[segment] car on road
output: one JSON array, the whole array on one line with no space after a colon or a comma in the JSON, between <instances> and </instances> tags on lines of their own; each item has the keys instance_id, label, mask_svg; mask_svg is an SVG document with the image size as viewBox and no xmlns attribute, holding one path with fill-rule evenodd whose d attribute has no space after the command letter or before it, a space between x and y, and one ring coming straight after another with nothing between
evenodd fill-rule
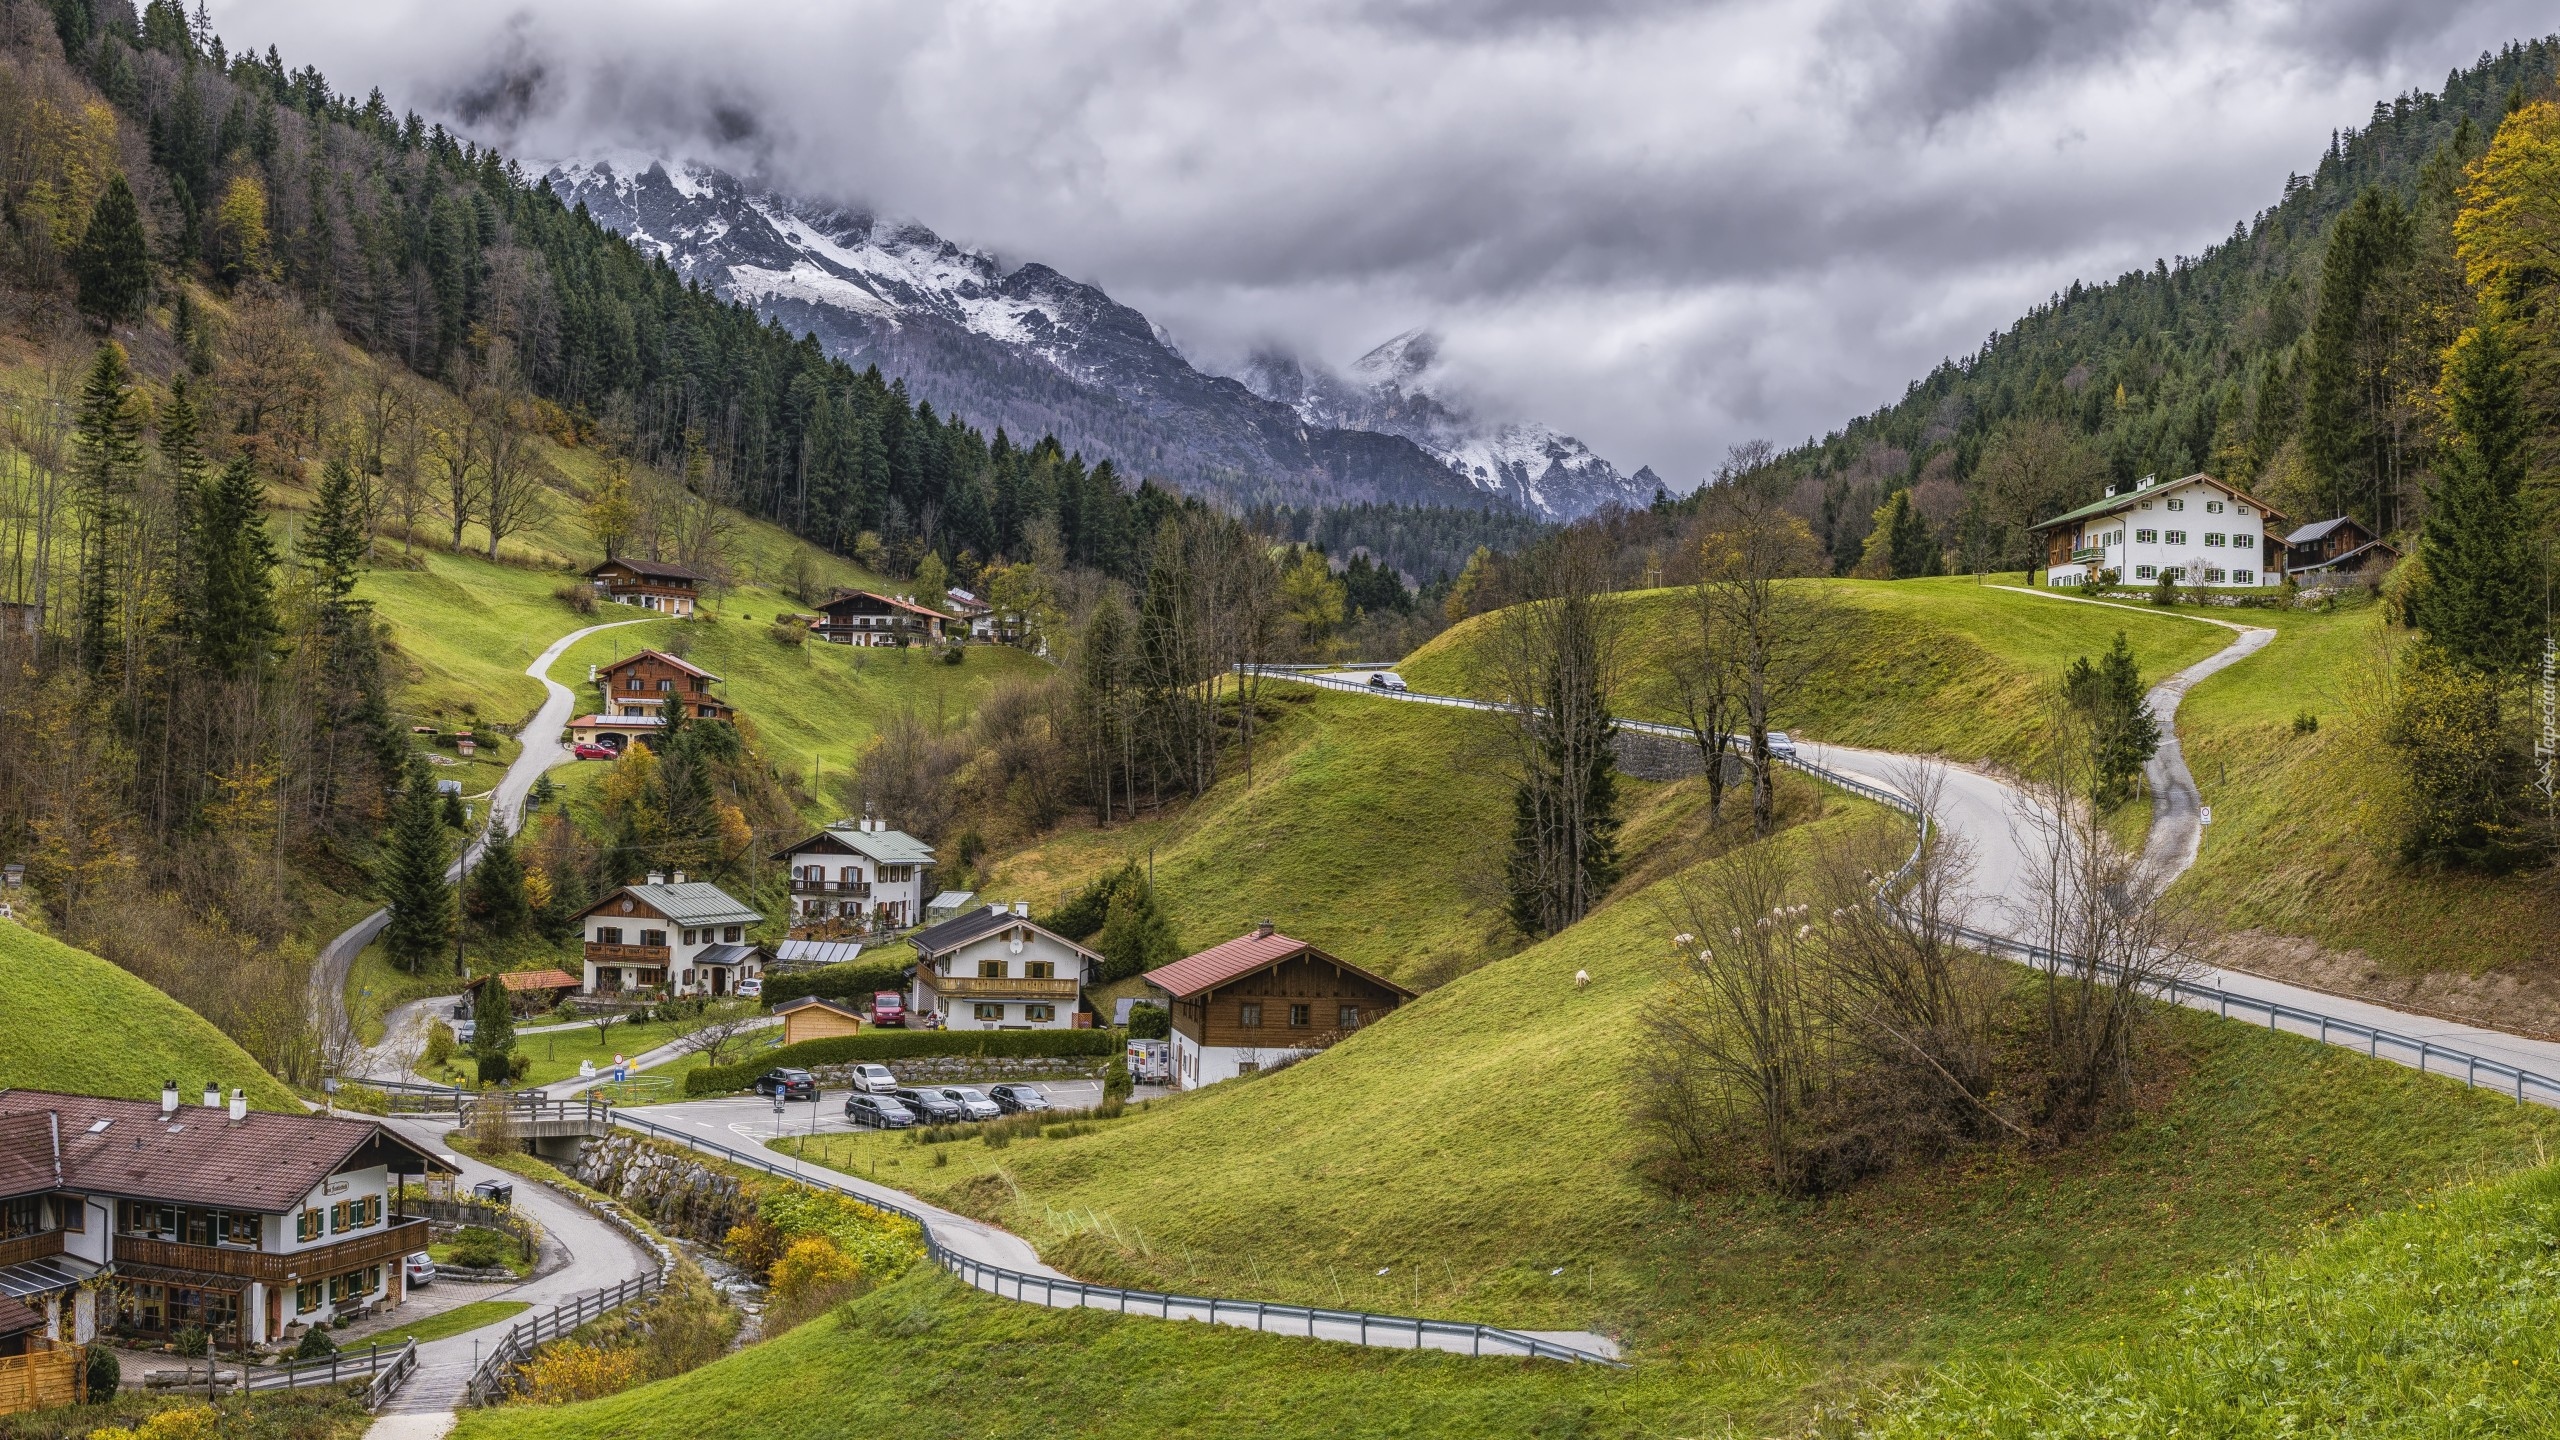
<instances>
[{"instance_id":1,"label":"car on road","mask_svg":"<svg viewBox=\"0 0 2560 1440\"><path fill-rule=\"evenodd\" d=\"M1782 759L1793 759L1797 757L1797 746L1787 732L1773 730L1768 733L1767 742L1770 753Z\"/></svg>"},{"instance_id":2,"label":"car on road","mask_svg":"<svg viewBox=\"0 0 2560 1440\"><path fill-rule=\"evenodd\" d=\"M1371 673L1366 683L1372 688L1396 692L1408 692L1407 683L1399 676L1391 672L1378 671Z\"/></svg>"},{"instance_id":3,"label":"car on road","mask_svg":"<svg viewBox=\"0 0 2560 1440\"><path fill-rule=\"evenodd\" d=\"M436 1272L435 1264L429 1252L419 1251L408 1254L403 1261L403 1275L404 1287L411 1288L433 1282Z\"/></svg>"},{"instance_id":4,"label":"car on road","mask_svg":"<svg viewBox=\"0 0 2560 1440\"><path fill-rule=\"evenodd\" d=\"M974 1121L993 1120L1003 1113L1002 1107L980 1090L967 1086L940 1087L939 1093L945 1098L960 1106L967 1119Z\"/></svg>"},{"instance_id":5,"label":"car on road","mask_svg":"<svg viewBox=\"0 0 2560 1440\"><path fill-rule=\"evenodd\" d=\"M819 1089L814 1076L807 1070L794 1067L778 1067L760 1076L754 1083L755 1093L790 1100L805 1099L815 1102L819 1097Z\"/></svg>"},{"instance_id":6,"label":"car on road","mask_svg":"<svg viewBox=\"0 0 2560 1440\"><path fill-rule=\"evenodd\" d=\"M616 760L619 753L610 747L592 742L578 742L572 746L572 756L578 760Z\"/></svg>"},{"instance_id":7,"label":"car on road","mask_svg":"<svg viewBox=\"0 0 2560 1440\"><path fill-rule=\"evenodd\" d=\"M904 1028L905 1016L902 994L894 991L876 992L869 1007L868 1022L877 1027Z\"/></svg>"},{"instance_id":8,"label":"car on road","mask_svg":"<svg viewBox=\"0 0 2560 1440\"><path fill-rule=\"evenodd\" d=\"M910 1087L903 1087L888 1093L892 1097L930 1123L937 1124L962 1122L966 1117L966 1112L958 1102L948 1098L937 1090L926 1090Z\"/></svg>"},{"instance_id":9,"label":"car on road","mask_svg":"<svg viewBox=\"0 0 2560 1440\"><path fill-rule=\"evenodd\" d=\"M1048 1099L1037 1087L1026 1084L1000 1084L990 1088L986 1094L1006 1113L1040 1112L1052 1108Z\"/></svg>"},{"instance_id":10,"label":"car on road","mask_svg":"<svg viewBox=\"0 0 2560 1440\"><path fill-rule=\"evenodd\" d=\"M844 1103L844 1113L848 1123L860 1127L889 1129L910 1128L918 1123L916 1113L893 1097L856 1092L848 1096Z\"/></svg>"},{"instance_id":11,"label":"car on road","mask_svg":"<svg viewBox=\"0 0 2560 1440\"><path fill-rule=\"evenodd\" d=\"M854 1065L850 1084L858 1091L876 1094L894 1093L900 1086L895 1076L884 1066L872 1063Z\"/></svg>"}]
</instances>

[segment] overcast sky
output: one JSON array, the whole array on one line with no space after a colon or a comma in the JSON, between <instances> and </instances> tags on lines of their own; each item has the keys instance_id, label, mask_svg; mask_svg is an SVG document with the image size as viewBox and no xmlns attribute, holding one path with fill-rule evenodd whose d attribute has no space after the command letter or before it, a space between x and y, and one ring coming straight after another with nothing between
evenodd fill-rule
<instances>
[{"instance_id":1,"label":"overcast sky","mask_svg":"<svg viewBox=\"0 0 2560 1440\"><path fill-rule=\"evenodd\" d=\"M1205 369L1272 341L1339 367L1401 329L1432 325L1483 409L1552 422L1619 463L1692 483L1740 438L1798 440L1892 399L1944 355L1967 352L2050 291L2211 245L2315 164L2333 127L2363 124L2375 102L2553 25L2549 6L2513 0L1439 0L763 1L226 0L212 8L223 35L320 66L342 91L370 88L532 159L651 149L753 168L801 191L919 220L954 240L1092 281L1156 318Z\"/></svg>"}]
</instances>

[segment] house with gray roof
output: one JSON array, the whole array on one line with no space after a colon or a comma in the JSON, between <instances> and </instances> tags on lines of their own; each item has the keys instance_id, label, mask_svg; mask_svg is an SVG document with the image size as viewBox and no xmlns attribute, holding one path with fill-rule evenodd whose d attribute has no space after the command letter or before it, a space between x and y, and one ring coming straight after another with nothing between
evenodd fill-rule
<instances>
[{"instance_id":1,"label":"house with gray roof","mask_svg":"<svg viewBox=\"0 0 2560 1440\"><path fill-rule=\"evenodd\" d=\"M1099 979L1101 958L1097 953L1031 921L1026 903L992 904L921 929L909 938L918 962L914 972L909 1025L928 1015L946 1029L1061 1029L1078 1027L1083 987Z\"/></svg>"},{"instance_id":2,"label":"house with gray roof","mask_svg":"<svg viewBox=\"0 0 2560 1440\"><path fill-rule=\"evenodd\" d=\"M934 847L869 815L840 821L772 855L788 868L791 895L790 934L793 939L840 939L901 931L922 921L929 874L935 863Z\"/></svg>"},{"instance_id":3,"label":"house with gray roof","mask_svg":"<svg viewBox=\"0 0 2560 1440\"><path fill-rule=\"evenodd\" d=\"M671 876L651 872L644 883L619 887L590 906L578 917L585 938L581 993L592 995L726 995L736 993L738 981L762 977L765 953L746 937L748 929L763 920L761 914L710 882L688 881L680 870Z\"/></svg>"},{"instance_id":4,"label":"house with gray roof","mask_svg":"<svg viewBox=\"0 0 2560 1440\"><path fill-rule=\"evenodd\" d=\"M2228 589L2281 584L2287 551L2279 535L2285 517L2264 501L2201 472L2165 483L2147 475L2131 486L2108 486L2101 498L2028 527L2044 545L2047 586L2076 586L2093 577L2105 583L2148 585L2165 578L2177 585Z\"/></svg>"}]
</instances>

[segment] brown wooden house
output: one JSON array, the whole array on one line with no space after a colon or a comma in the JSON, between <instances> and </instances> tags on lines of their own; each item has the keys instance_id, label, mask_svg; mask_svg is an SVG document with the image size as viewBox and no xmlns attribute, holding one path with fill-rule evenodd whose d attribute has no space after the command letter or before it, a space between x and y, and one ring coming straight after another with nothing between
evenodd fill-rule
<instances>
[{"instance_id":1,"label":"brown wooden house","mask_svg":"<svg viewBox=\"0 0 2560 1440\"><path fill-rule=\"evenodd\" d=\"M594 678L599 688L603 717L656 719L662 727L678 717L729 720L735 711L717 692L721 677L661 651L645 648L628 657L597 668Z\"/></svg>"},{"instance_id":2,"label":"brown wooden house","mask_svg":"<svg viewBox=\"0 0 2560 1440\"><path fill-rule=\"evenodd\" d=\"M1415 997L1411 990L1276 931L1267 921L1247 934L1147 973L1143 979L1168 1000L1171 1020L1174 1086L1186 1090L1252 1072L1325 1048Z\"/></svg>"},{"instance_id":3,"label":"brown wooden house","mask_svg":"<svg viewBox=\"0 0 2560 1440\"><path fill-rule=\"evenodd\" d=\"M890 646L943 640L953 617L904 597L861 591L843 593L821 605L819 620L811 632L824 640L861 646Z\"/></svg>"},{"instance_id":4,"label":"brown wooden house","mask_svg":"<svg viewBox=\"0 0 2560 1440\"><path fill-rule=\"evenodd\" d=\"M603 561L586 572L600 597L682 617L694 615L699 590L708 578L684 566L658 561L616 558Z\"/></svg>"},{"instance_id":5,"label":"brown wooden house","mask_svg":"<svg viewBox=\"0 0 2560 1440\"><path fill-rule=\"evenodd\" d=\"M2347 576L2371 564L2387 565L2399 558L2399 552L2352 517L2341 516L2302 527L2285 536L2285 574L2298 579L2321 575Z\"/></svg>"}]
</instances>

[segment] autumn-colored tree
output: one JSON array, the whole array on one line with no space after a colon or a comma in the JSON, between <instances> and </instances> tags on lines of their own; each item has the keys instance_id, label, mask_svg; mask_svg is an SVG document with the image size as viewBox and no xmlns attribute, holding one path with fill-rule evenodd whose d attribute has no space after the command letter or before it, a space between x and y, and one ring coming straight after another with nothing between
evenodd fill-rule
<instances>
[{"instance_id":1,"label":"autumn-colored tree","mask_svg":"<svg viewBox=\"0 0 2560 1440\"><path fill-rule=\"evenodd\" d=\"M268 197L264 184L252 174L236 175L226 187L216 207L211 232L212 259L217 273L231 283L268 276L273 264L268 224Z\"/></svg>"},{"instance_id":2,"label":"autumn-colored tree","mask_svg":"<svg viewBox=\"0 0 2560 1440\"><path fill-rule=\"evenodd\" d=\"M635 521L631 489L631 469L629 459L618 455L608 459L583 509L583 517L590 534L607 559L616 559L632 535Z\"/></svg>"},{"instance_id":3,"label":"autumn-colored tree","mask_svg":"<svg viewBox=\"0 0 2560 1440\"><path fill-rule=\"evenodd\" d=\"M1311 548L1302 551L1281 576L1281 596L1284 613L1296 630L1299 643L1311 652L1322 647L1342 623L1346 612L1345 587L1332 573L1325 555Z\"/></svg>"}]
</instances>

